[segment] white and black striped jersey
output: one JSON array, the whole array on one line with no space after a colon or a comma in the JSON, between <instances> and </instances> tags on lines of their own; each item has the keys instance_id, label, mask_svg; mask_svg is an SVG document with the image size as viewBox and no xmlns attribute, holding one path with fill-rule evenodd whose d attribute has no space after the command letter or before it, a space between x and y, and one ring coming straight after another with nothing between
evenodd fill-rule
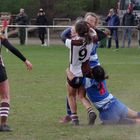
<instances>
[{"instance_id":1,"label":"white and black striped jersey","mask_svg":"<svg viewBox=\"0 0 140 140\"><path fill-rule=\"evenodd\" d=\"M72 44L72 40L70 39L66 39L65 43L66 47L68 47L70 50L69 61L70 59L70 70L74 75L78 77L79 76L83 76L81 68L82 63L89 59L90 57L91 51L93 47L93 43L88 44L84 43L82 45L78 46ZM80 37L77 37L76 40L80 39Z\"/></svg>"}]
</instances>

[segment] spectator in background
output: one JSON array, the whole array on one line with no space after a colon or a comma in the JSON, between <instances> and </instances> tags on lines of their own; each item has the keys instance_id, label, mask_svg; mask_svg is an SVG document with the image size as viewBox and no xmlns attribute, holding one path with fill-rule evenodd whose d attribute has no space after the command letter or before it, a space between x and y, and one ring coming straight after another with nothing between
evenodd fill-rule
<instances>
[{"instance_id":1,"label":"spectator in background","mask_svg":"<svg viewBox=\"0 0 140 140\"><path fill-rule=\"evenodd\" d=\"M18 25L27 25L28 23L28 17L23 8L22 9L21 7L20 12L18 15L17 14L16 21ZM23 45L25 44L25 40L26 32L25 27L20 27L19 30L19 34L20 44Z\"/></svg>"},{"instance_id":2,"label":"spectator in background","mask_svg":"<svg viewBox=\"0 0 140 140\"><path fill-rule=\"evenodd\" d=\"M137 25L136 29L138 30L138 43L140 49L140 17L137 17Z\"/></svg>"},{"instance_id":3,"label":"spectator in background","mask_svg":"<svg viewBox=\"0 0 140 140\"><path fill-rule=\"evenodd\" d=\"M119 26L120 22L119 16L117 14L117 10L115 9L110 9L108 16L107 15L106 22L109 24L107 25L111 27L107 27L109 28L110 32L110 38L108 40L108 48L111 48L112 36L114 36L115 41L116 45L116 49L120 48L119 47L118 34L118 28L116 27L112 27L113 26Z\"/></svg>"},{"instance_id":4,"label":"spectator in background","mask_svg":"<svg viewBox=\"0 0 140 140\"><path fill-rule=\"evenodd\" d=\"M37 16L37 20L36 21L37 25L47 25L47 19L46 19L44 10L41 8L40 8L38 13ZM46 44L45 40L46 28L44 27L39 27L38 29L39 39L41 40L42 46L47 46L47 42Z\"/></svg>"},{"instance_id":5,"label":"spectator in background","mask_svg":"<svg viewBox=\"0 0 140 140\"><path fill-rule=\"evenodd\" d=\"M135 18L135 17L132 12L132 9L130 8L128 8L126 12L123 16L122 23L123 26L134 26ZM132 27L125 27L124 30L123 37L123 41L122 48L126 47L125 46L125 41L127 37L128 39L128 48L130 48L131 42L131 37Z\"/></svg>"},{"instance_id":6,"label":"spectator in background","mask_svg":"<svg viewBox=\"0 0 140 140\"><path fill-rule=\"evenodd\" d=\"M129 2L128 7L131 11L133 10L134 6L133 4L136 2L131 3L133 2ZM133 0L131 0L131 1L132 1Z\"/></svg>"}]
</instances>

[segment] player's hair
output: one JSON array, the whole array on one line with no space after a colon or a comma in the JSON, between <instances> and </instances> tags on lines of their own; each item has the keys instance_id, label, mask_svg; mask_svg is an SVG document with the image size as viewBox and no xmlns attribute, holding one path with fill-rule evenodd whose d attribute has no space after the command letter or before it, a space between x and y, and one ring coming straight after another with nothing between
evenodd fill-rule
<instances>
[{"instance_id":1,"label":"player's hair","mask_svg":"<svg viewBox=\"0 0 140 140\"><path fill-rule=\"evenodd\" d=\"M84 20L82 16L80 16L76 18L75 23L76 25L76 23Z\"/></svg>"},{"instance_id":2,"label":"player's hair","mask_svg":"<svg viewBox=\"0 0 140 140\"><path fill-rule=\"evenodd\" d=\"M89 32L90 31L89 26L89 25L86 21L82 20L78 22L75 24L75 30L77 34L81 37L84 37L85 38L85 42L88 44L92 42L92 39Z\"/></svg>"},{"instance_id":3,"label":"player's hair","mask_svg":"<svg viewBox=\"0 0 140 140\"><path fill-rule=\"evenodd\" d=\"M98 82L100 82L106 79L108 79L108 77L105 72L103 68L104 67L102 67L98 65L99 66L95 66L95 67L91 69L92 75L93 73L93 78Z\"/></svg>"},{"instance_id":4,"label":"player's hair","mask_svg":"<svg viewBox=\"0 0 140 140\"><path fill-rule=\"evenodd\" d=\"M96 25L98 23L99 19L97 15L95 13L91 12L87 12L84 17L85 20L88 16L91 16L95 18L96 20Z\"/></svg>"}]
</instances>

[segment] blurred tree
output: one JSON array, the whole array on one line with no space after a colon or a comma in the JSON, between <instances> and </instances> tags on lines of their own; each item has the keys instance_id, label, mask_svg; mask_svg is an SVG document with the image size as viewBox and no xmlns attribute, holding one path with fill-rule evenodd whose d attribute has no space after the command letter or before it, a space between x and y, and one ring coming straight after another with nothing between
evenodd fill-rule
<instances>
[{"instance_id":1,"label":"blurred tree","mask_svg":"<svg viewBox=\"0 0 140 140\"><path fill-rule=\"evenodd\" d=\"M93 11L97 11L100 7L100 0L91 0L93 1L91 5L93 6ZM101 9L100 8L100 10L101 10Z\"/></svg>"},{"instance_id":2,"label":"blurred tree","mask_svg":"<svg viewBox=\"0 0 140 140\"><path fill-rule=\"evenodd\" d=\"M82 15L86 12L89 11L102 14L106 14L109 8L114 7L117 1L118 0L0 0L0 12L12 12L10 13L15 14L19 13L19 9L23 7L30 18L35 18L39 8L43 8L45 10L47 19L48 19L50 25L52 23L52 19L55 17L67 17L73 19L77 17L78 16Z\"/></svg>"},{"instance_id":3,"label":"blurred tree","mask_svg":"<svg viewBox=\"0 0 140 140\"><path fill-rule=\"evenodd\" d=\"M56 13L60 13L60 18L61 16L65 17L74 18L81 15L82 13L83 12L84 12L87 6L87 0L66 0L68 1L62 0L57 0L55 7L56 11Z\"/></svg>"},{"instance_id":4,"label":"blurred tree","mask_svg":"<svg viewBox=\"0 0 140 140\"><path fill-rule=\"evenodd\" d=\"M109 11L107 10L111 8L112 7L116 7L117 0L87 0L89 1L85 0L66 0L68 1L64 0L57 0L55 3L54 9L56 10L56 13L59 13L59 16L68 17L73 18L79 16L84 13L88 11L95 12L101 14L105 14L105 12Z\"/></svg>"},{"instance_id":5,"label":"blurred tree","mask_svg":"<svg viewBox=\"0 0 140 140\"><path fill-rule=\"evenodd\" d=\"M98 12L100 8L101 9L100 13L104 13L103 14L107 12L109 12L107 11L111 8L116 8L117 6L117 0L100 0L100 5L98 10Z\"/></svg>"},{"instance_id":6,"label":"blurred tree","mask_svg":"<svg viewBox=\"0 0 140 140\"><path fill-rule=\"evenodd\" d=\"M9 12L13 13L13 12L17 11L18 7L18 5L17 4L13 4L13 3L17 3L17 0L12 0L8 1L10 0L5 0L3 1L1 0L0 5L0 12Z\"/></svg>"},{"instance_id":7,"label":"blurred tree","mask_svg":"<svg viewBox=\"0 0 140 140\"><path fill-rule=\"evenodd\" d=\"M52 21L55 16L55 12L56 13L54 8L56 3L57 3L58 0L39 0L40 4L40 8L43 8L46 14L46 17L48 21L48 24L52 24Z\"/></svg>"},{"instance_id":8,"label":"blurred tree","mask_svg":"<svg viewBox=\"0 0 140 140\"><path fill-rule=\"evenodd\" d=\"M33 17L35 15L36 11L36 10L39 6L39 1L37 0L23 0L25 1L21 0L22 1L14 0L0 0L0 12L11 12L12 14L16 14L18 13L20 8L24 8L27 13L29 16L29 17Z\"/></svg>"}]
</instances>

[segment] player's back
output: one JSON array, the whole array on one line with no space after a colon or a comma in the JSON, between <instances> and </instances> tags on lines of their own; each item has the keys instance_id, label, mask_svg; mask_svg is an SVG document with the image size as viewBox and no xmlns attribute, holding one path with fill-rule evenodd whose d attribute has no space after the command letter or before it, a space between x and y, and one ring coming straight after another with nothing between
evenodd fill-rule
<instances>
[{"instance_id":1,"label":"player's back","mask_svg":"<svg viewBox=\"0 0 140 140\"><path fill-rule=\"evenodd\" d=\"M84 86L86 90L88 98L90 99L97 109L98 108L99 108L103 106L110 101L113 97L113 95L109 93L106 86L106 82L105 80L101 82L97 82L97 81L93 79L85 78L84 81Z\"/></svg>"},{"instance_id":2,"label":"player's back","mask_svg":"<svg viewBox=\"0 0 140 140\"><path fill-rule=\"evenodd\" d=\"M84 62L90 58L91 51L93 47L93 43L91 42L90 44L86 44L85 42L81 45L74 45L72 44L72 40L68 39L67 39L65 44L70 50L70 71L76 76L83 76L82 72L81 67L82 62ZM74 39L77 39L75 40L82 39L78 37Z\"/></svg>"}]
</instances>

